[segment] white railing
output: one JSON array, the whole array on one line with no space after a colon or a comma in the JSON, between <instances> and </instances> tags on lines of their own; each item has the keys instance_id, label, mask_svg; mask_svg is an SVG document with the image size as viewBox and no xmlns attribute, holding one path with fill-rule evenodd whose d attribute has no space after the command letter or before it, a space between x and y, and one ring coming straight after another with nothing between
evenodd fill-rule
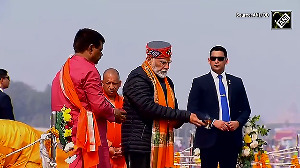
<instances>
[{"instance_id":1,"label":"white railing","mask_svg":"<svg viewBox=\"0 0 300 168\"><path fill-rule=\"evenodd\" d=\"M297 158L300 159L300 134L298 134L296 138L296 146L294 147L289 148L275 151L267 152L267 154L269 157L270 162L269 164L274 168L289 167L292 165L291 160L293 155L296 153L298 154ZM180 156L175 156L175 159L179 157L180 162L173 165L177 166L180 166L180 168L188 168L201 167L200 165L194 162L193 149L193 138L194 134L192 133L191 132L190 147L184 150L179 152L180 154Z\"/></svg>"}]
</instances>

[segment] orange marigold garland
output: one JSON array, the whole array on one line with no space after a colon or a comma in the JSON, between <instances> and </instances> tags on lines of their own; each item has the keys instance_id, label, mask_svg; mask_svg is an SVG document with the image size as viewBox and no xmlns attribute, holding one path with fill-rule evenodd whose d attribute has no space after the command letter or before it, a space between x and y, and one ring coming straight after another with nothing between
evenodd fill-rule
<instances>
[{"instance_id":1,"label":"orange marigold garland","mask_svg":"<svg viewBox=\"0 0 300 168\"><path fill-rule=\"evenodd\" d=\"M174 163L180 164L180 153L178 152L175 153ZM180 168L180 166L179 165L175 165L175 168Z\"/></svg>"},{"instance_id":2,"label":"orange marigold garland","mask_svg":"<svg viewBox=\"0 0 300 168\"><path fill-rule=\"evenodd\" d=\"M298 157L298 153L296 151L292 157L291 162L292 165L291 168L300 168Z\"/></svg>"},{"instance_id":3,"label":"orange marigold garland","mask_svg":"<svg viewBox=\"0 0 300 168\"><path fill-rule=\"evenodd\" d=\"M3 168L4 166L6 156L5 155L0 153L0 168Z\"/></svg>"},{"instance_id":4,"label":"orange marigold garland","mask_svg":"<svg viewBox=\"0 0 300 168\"><path fill-rule=\"evenodd\" d=\"M271 168L271 167L270 163L269 158L265 151L263 152L259 152L255 154L254 159L255 157L254 162L255 162L253 166L253 168Z\"/></svg>"}]
</instances>

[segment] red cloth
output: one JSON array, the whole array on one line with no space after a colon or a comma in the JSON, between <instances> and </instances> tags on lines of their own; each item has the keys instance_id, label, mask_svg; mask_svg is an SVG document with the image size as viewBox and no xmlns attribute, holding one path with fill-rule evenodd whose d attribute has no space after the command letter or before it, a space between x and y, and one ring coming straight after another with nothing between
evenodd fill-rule
<instances>
[{"instance_id":1,"label":"red cloth","mask_svg":"<svg viewBox=\"0 0 300 168\"><path fill-rule=\"evenodd\" d=\"M114 147L118 148L121 147L121 124L120 124L113 122L107 122L108 129L107 136L108 141L112 142L111 146ZM112 168L127 168L125 158L123 155L122 157L114 158L110 158L110 161ZM123 97L122 97L117 94L115 100L114 105L115 103L115 107L120 109L123 108ZM108 98L108 97L106 94L105 96Z\"/></svg>"},{"instance_id":2,"label":"red cloth","mask_svg":"<svg viewBox=\"0 0 300 168\"><path fill-rule=\"evenodd\" d=\"M106 135L107 129L107 120L111 121L115 121L113 110L110 104L106 100L104 96L102 87L101 78L100 74L96 68L94 63L88 61L84 58L76 55L70 59L70 75L82 106L87 110L93 112L97 121L97 123L101 141L101 145L99 148L99 167L101 164L101 168L110 168L108 147ZM70 113L74 122L72 133L72 140L76 144L77 122L78 124L79 109L72 105L68 99L64 95L61 89L59 78L59 71L55 77L52 83L51 104L52 111L60 111L64 105L69 108L72 108ZM79 159L72 162L77 164L82 165L82 160L80 156ZM70 164L70 167L74 167L77 165ZM80 155L80 151L77 153Z\"/></svg>"}]
</instances>

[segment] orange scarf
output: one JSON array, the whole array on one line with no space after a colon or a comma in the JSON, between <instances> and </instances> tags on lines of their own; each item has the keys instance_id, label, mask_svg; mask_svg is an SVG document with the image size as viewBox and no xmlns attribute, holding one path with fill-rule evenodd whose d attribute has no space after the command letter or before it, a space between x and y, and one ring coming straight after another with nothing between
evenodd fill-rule
<instances>
[{"instance_id":1,"label":"orange scarf","mask_svg":"<svg viewBox=\"0 0 300 168\"><path fill-rule=\"evenodd\" d=\"M95 117L93 113L86 110L82 105L79 99L70 75L70 58L68 58L61 71L60 78L61 89L70 102L80 110L80 115L79 113L78 121L76 137L76 144L75 144L77 147L82 149L83 158L84 162L84 167L88 168L92 167L96 167L99 163L98 148L101 144L100 137Z\"/></svg>"},{"instance_id":2,"label":"orange scarf","mask_svg":"<svg viewBox=\"0 0 300 168\"><path fill-rule=\"evenodd\" d=\"M173 127L168 120L153 120L153 126L151 144L151 168L169 168L174 167L174 138ZM168 82L167 78L163 78L166 85L167 93L167 103L166 101L164 92L160 83L148 62L146 60L142 65L143 69L152 82L154 86L154 101L160 105L170 107L174 109L175 107L175 98L174 93Z\"/></svg>"},{"instance_id":3,"label":"orange scarf","mask_svg":"<svg viewBox=\"0 0 300 168\"><path fill-rule=\"evenodd\" d=\"M121 147L121 125L123 124L119 124L115 122L111 122L107 121L107 138L109 142L109 146L115 147L117 148ZM110 161L112 168L124 168L128 167L126 165L125 158L123 155L122 157L114 158L110 158ZM119 109L123 108L123 97L122 97L117 94L114 101L115 105L115 108L119 108ZM104 91L104 95L108 98L108 96L107 96Z\"/></svg>"},{"instance_id":4,"label":"orange scarf","mask_svg":"<svg viewBox=\"0 0 300 168\"><path fill-rule=\"evenodd\" d=\"M107 129L108 127L107 135L107 139L112 143L111 146L116 147L121 147L121 124L115 123L116 122L111 122L107 121ZM114 104L115 102L115 108L122 109L123 107L123 97L122 97L117 94L115 98ZM104 95L108 98L108 96L107 96L104 91Z\"/></svg>"}]
</instances>

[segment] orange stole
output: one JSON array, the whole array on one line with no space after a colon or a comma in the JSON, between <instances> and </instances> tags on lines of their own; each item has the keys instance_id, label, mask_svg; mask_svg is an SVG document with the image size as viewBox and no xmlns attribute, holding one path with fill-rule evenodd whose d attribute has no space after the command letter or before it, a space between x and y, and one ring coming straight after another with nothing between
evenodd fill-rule
<instances>
[{"instance_id":1,"label":"orange stole","mask_svg":"<svg viewBox=\"0 0 300 168\"><path fill-rule=\"evenodd\" d=\"M151 144L151 168L169 168L174 167L174 137L173 128L172 124L170 124L169 120L153 120L153 126ZM154 101L160 105L170 107L174 109L175 107L175 98L174 93L171 87L168 82L167 78L163 78L166 85L167 93L167 103L166 101L164 92L160 83L155 74L150 66L146 60L142 65L143 69L152 82L154 86Z\"/></svg>"},{"instance_id":2,"label":"orange stole","mask_svg":"<svg viewBox=\"0 0 300 168\"><path fill-rule=\"evenodd\" d=\"M83 159L84 161L84 166L85 168L96 167L99 163L98 148L101 144L100 137L96 120L94 115L92 115L93 124L94 128L95 144L91 144L91 137L94 136L89 134L88 123L87 110L82 106L77 94L72 80L70 74L70 58L68 58L61 71L61 77L60 82L62 90L64 94L73 105L80 109L80 113L78 119L78 123L76 137L76 141L75 145L79 148L82 148ZM91 146L95 146L95 151L91 151Z\"/></svg>"},{"instance_id":3,"label":"orange stole","mask_svg":"<svg viewBox=\"0 0 300 168\"><path fill-rule=\"evenodd\" d=\"M121 147L121 124L116 123L107 121L107 138L112 144L110 145L117 148ZM125 158L124 156L122 157L114 158L110 158L110 161L112 168L124 168L128 167L126 165ZM123 108L123 97L122 97L117 94L115 100L115 107L120 109ZM104 94L108 99L108 97L104 92Z\"/></svg>"}]
</instances>

